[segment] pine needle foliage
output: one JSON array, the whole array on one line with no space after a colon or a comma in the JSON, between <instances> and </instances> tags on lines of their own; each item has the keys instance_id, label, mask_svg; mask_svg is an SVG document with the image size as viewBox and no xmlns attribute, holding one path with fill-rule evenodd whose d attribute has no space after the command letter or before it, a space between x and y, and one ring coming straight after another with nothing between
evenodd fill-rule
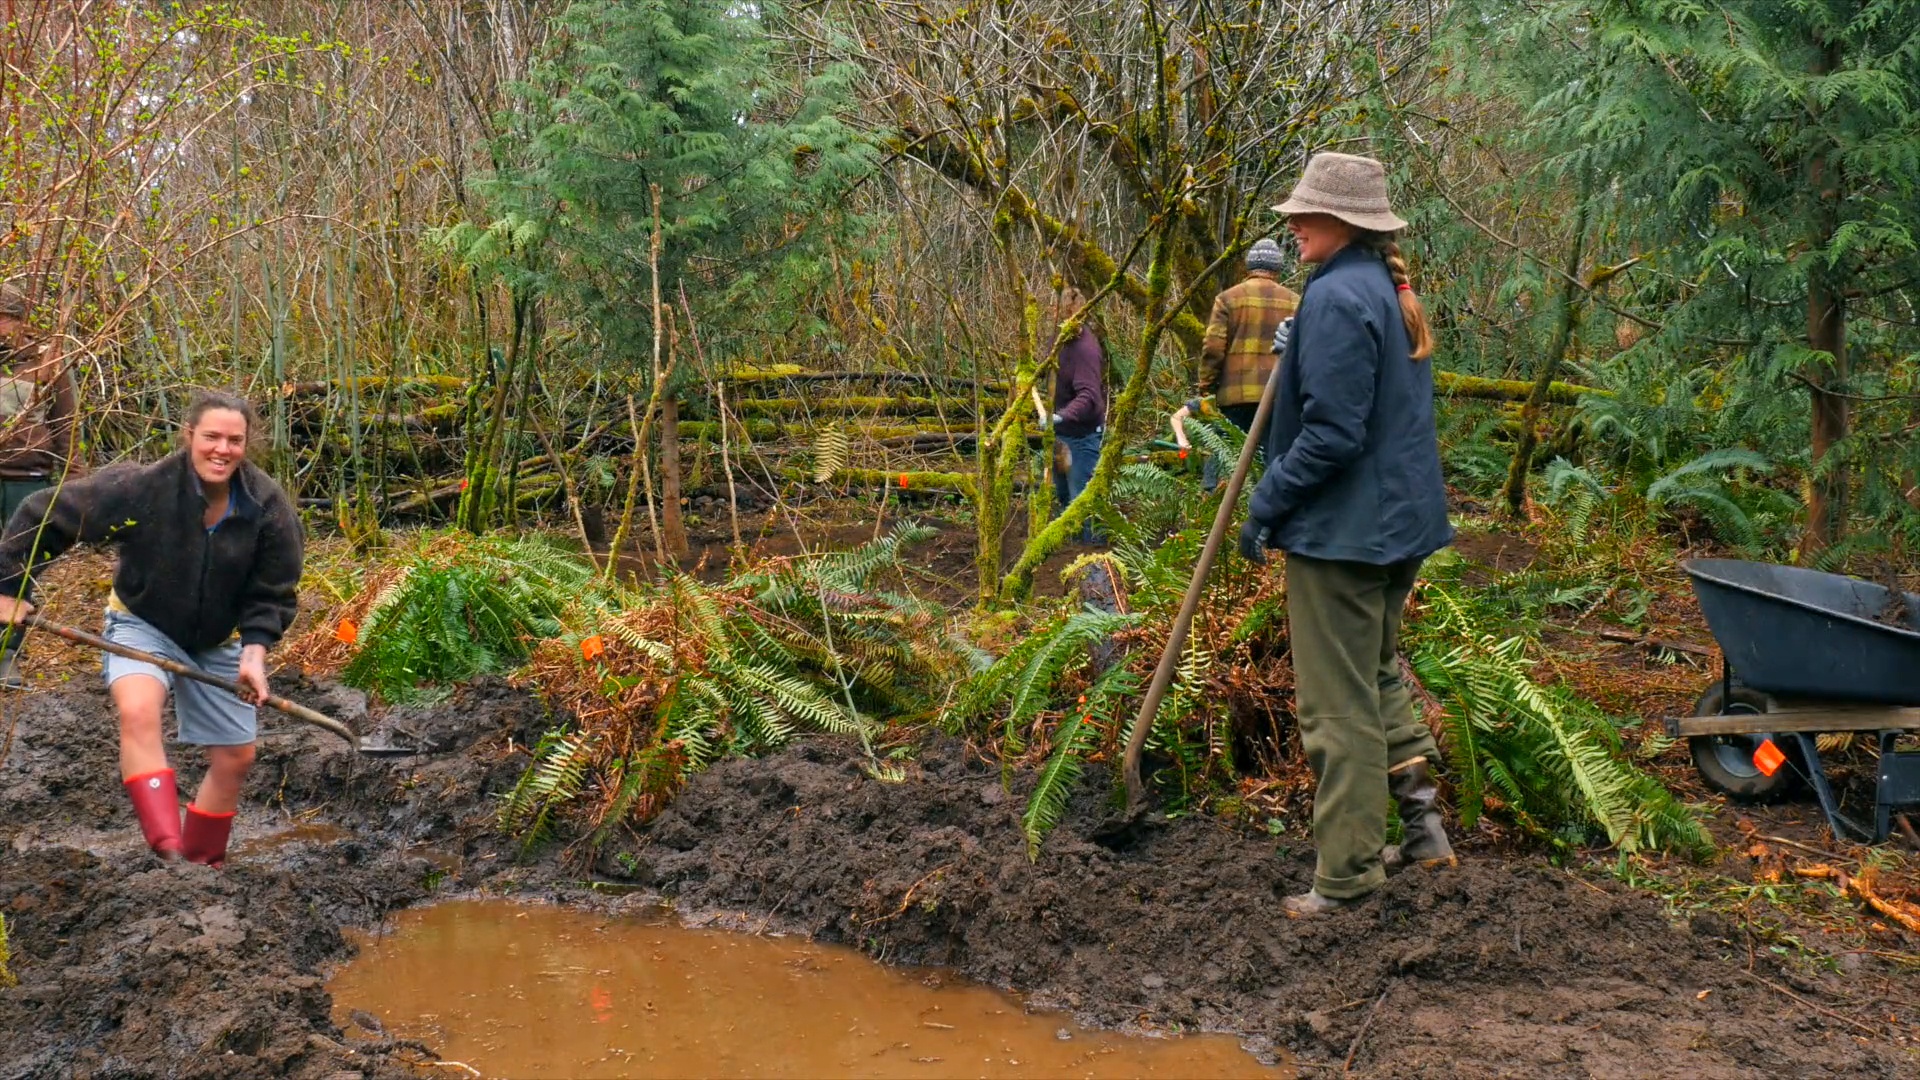
<instances>
[{"instance_id":1,"label":"pine needle foliage","mask_svg":"<svg viewBox=\"0 0 1920 1080\"><path fill-rule=\"evenodd\" d=\"M1430 583L1424 592L1425 608L1412 633L1410 664L1426 689L1443 703L1443 747L1452 770L1457 810L1468 828L1485 812L1496 810L1533 835L1559 845L1582 842L1594 831L1624 851L1656 849L1701 856L1713 850L1710 838L1696 815L1629 759L1617 728L1596 706L1561 686L1543 686L1530 678L1525 638L1499 634L1500 613L1481 608L1470 593L1446 584Z\"/></svg>"},{"instance_id":2,"label":"pine needle foliage","mask_svg":"<svg viewBox=\"0 0 1920 1080\"><path fill-rule=\"evenodd\" d=\"M1562 205L1578 176L1601 180L1588 206L1595 218L1588 258L1607 287L1605 308L1621 316L1618 354L1582 363L1591 382L1614 392L1584 399L1581 410L1598 447L1643 487L1714 450L1745 446L1802 473L1784 495L1804 494L1815 517L1799 545L1805 558L1859 525L1898 532L1914 512L1905 498L1916 459L1907 402L1920 384L1910 359L1918 345L1911 287L1920 276L1920 208L1913 181L1920 168L1920 59L1912 31L1920 10L1912 0L1761 0L1712 4L1689 0L1461 0L1449 6L1436 52L1447 61L1448 99L1477 101L1498 126L1483 132L1503 175L1486 190L1448 196L1522 216ZM1750 548L1792 524L1693 475L1662 490L1665 507L1696 512L1727 542ZM1481 132L1418 131L1398 149L1445 163ZM1475 258L1448 275L1475 286L1489 260ZM1453 232L1483 247L1477 228ZM1413 123L1382 109L1394 128Z\"/></svg>"}]
</instances>

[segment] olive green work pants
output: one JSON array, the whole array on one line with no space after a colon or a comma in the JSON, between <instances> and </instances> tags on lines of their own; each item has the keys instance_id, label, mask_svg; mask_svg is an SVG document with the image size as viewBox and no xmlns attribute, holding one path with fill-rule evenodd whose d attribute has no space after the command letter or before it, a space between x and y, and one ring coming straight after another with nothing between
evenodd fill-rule
<instances>
[{"instance_id":1,"label":"olive green work pants","mask_svg":"<svg viewBox=\"0 0 1920 1080\"><path fill-rule=\"evenodd\" d=\"M1389 768L1418 757L1438 758L1432 733L1416 715L1398 663L1398 642L1402 613L1423 558L1383 566L1288 555L1284 565L1290 644L1296 684L1296 710L1304 749L1317 780L1312 823L1316 850L1315 890L1329 898L1350 899L1370 893L1386 880L1380 854L1386 838Z\"/></svg>"}]
</instances>

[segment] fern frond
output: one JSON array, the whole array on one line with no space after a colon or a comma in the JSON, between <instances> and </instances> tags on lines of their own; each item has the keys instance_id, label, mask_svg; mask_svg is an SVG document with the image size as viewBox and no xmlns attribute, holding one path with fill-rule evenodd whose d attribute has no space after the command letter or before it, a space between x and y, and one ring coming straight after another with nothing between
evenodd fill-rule
<instances>
[{"instance_id":1,"label":"fern frond","mask_svg":"<svg viewBox=\"0 0 1920 1080\"><path fill-rule=\"evenodd\" d=\"M1021 828L1027 840L1030 860L1036 859L1042 840L1063 818L1069 800L1083 773L1085 759L1100 745L1101 733L1095 721L1108 722L1114 704L1138 690L1138 679L1125 666L1107 670L1089 689L1085 706L1068 713L1052 734L1053 750L1040 772L1021 820Z\"/></svg>"},{"instance_id":2,"label":"fern frond","mask_svg":"<svg viewBox=\"0 0 1920 1080\"><path fill-rule=\"evenodd\" d=\"M552 816L580 796L590 761L590 736L584 733L567 733L562 729L552 729L536 745L533 763L505 798L498 814L499 823L504 831L521 834L523 850L530 848L545 836Z\"/></svg>"},{"instance_id":3,"label":"fern frond","mask_svg":"<svg viewBox=\"0 0 1920 1080\"><path fill-rule=\"evenodd\" d=\"M1024 741L1019 728L1048 705L1057 679L1075 659L1084 659L1087 647L1136 621L1134 616L1110 613L1089 609L1074 614L1048 635L1012 683L1009 706L1004 720L1007 742L1011 752L1018 753Z\"/></svg>"},{"instance_id":4,"label":"fern frond","mask_svg":"<svg viewBox=\"0 0 1920 1080\"><path fill-rule=\"evenodd\" d=\"M1444 749L1456 775L1455 788L1464 824L1483 813L1489 792L1495 792L1516 819L1548 828L1565 822L1597 825L1610 842L1627 852L1643 847L1672 848L1697 853L1712 846L1698 820L1653 778L1628 761L1613 723L1594 706L1561 687L1546 688L1530 679L1525 639L1488 632L1495 619L1481 615L1463 593L1435 583L1427 588L1425 614L1415 630L1412 663L1423 684L1444 704Z\"/></svg>"},{"instance_id":5,"label":"fern frond","mask_svg":"<svg viewBox=\"0 0 1920 1080\"><path fill-rule=\"evenodd\" d=\"M830 423L818 431L814 448L814 483L828 483L847 466L851 452L849 434L840 423Z\"/></svg>"}]
</instances>

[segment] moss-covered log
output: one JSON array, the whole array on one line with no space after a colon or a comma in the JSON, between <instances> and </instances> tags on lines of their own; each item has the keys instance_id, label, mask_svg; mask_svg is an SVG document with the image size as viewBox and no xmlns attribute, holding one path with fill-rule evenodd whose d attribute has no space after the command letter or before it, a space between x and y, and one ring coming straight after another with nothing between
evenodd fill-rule
<instances>
[{"instance_id":1,"label":"moss-covered log","mask_svg":"<svg viewBox=\"0 0 1920 1080\"><path fill-rule=\"evenodd\" d=\"M1533 384L1527 381L1492 379L1435 370L1436 391L1449 396L1512 402L1525 402L1533 389ZM1557 381L1549 385L1547 400L1550 404L1566 405L1577 404L1581 398L1591 395L1611 396L1610 390Z\"/></svg>"},{"instance_id":2,"label":"moss-covered log","mask_svg":"<svg viewBox=\"0 0 1920 1080\"><path fill-rule=\"evenodd\" d=\"M720 436L720 424L714 421L681 421L676 425L679 438L684 441L717 441ZM753 439L775 439L789 433L788 426L775 421L757 418L738 422L744 424L747 435ZM738 438L738 427L728 433L730 437Z\"/></svg>"},{"instance_id":3,"label":"moss-covered log","mask_svg":"<svg viewBox=\"0 0 1920 1080\"><path fill-rule=\"evenodd\" d=\"M964 473L925 471L908 471L896 472L872 469L848 468L836 472L830 484L890 488L901 491L937 491L954 493L973 498L976 491L974 476Z\"/></svg>"},{"instance_id":4,"label":"moss-covered log","mask_svg":"<svg viewBox=\"0 0 1920 1080\"><path fill-rule=\"evenodd\" d=\"M734 404L738 411L749 416L806 416L833 419L848 415L931 416L963 416L972 414L972 399L897 396L893 397L847 397L796 399L792 398L744 399Z\"/></svg>"},{"instance_id":5,"label":"moss-covered log","mask_svg":"<svg viewBox=\"0 0 1920 1080\"><path fill-rule=\"evenodd\" d=\"M1004 395L1008 389L1005 383L898 370L864 371L811 371L795 365L772 365L732 369L723 376L726 383L745 386L773 383L863 382L879 384L902 384L944 389L971 389L977 385L984 393Z\"/></svg>"},{"instance_id":6,"label":"moss-covered log","mask_svg":"<svg viewBox=\"0 0 1920 1080\"><path fill-rule=\"evenodd\" d=\"M864 423L857 420L829 420L824 423L839 423L853 441L870 440L883 442L914 437L928 438L945 436L972 437L972 426L955 426L936 422L918 423ZM747 435L755 440L770 440L783 437L806 440L812 440L825 425L805 422L783 422L771 419L755 418L745 421ZM679 437L684 441L718 441L720 426L714 421L681 421L678 426ZM739 428L735 427L728 433L736 439Z\"/></svg>"},{"instance_id":7,"label":"moss-covered log","mask_svg":"<svg viewBox=\"0 0 1920 1080\"><path fill-rule=\"evenodd\" d=\"M463 377L448 375L416 375L396 379L382 376L367 376L350 379L297 382L285 384L281 389L281 396L290 399L327 396L334 393L345 394L353 390L364 396L381 394L391 388L406 393L438 395L459 394L465 391L467 382Z\"/></svg>"}]
</instances>

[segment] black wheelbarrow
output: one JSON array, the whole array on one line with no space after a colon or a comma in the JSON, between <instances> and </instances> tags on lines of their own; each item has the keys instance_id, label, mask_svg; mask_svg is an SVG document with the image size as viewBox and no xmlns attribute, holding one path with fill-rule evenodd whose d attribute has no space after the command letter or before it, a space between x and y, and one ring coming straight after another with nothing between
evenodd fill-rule
<instances>
[{"instance_id":1,"label":"black wheelbarrow","mask_svg":"<svg viewBox=\"0 0 1920 1080\"><path fill-rule=\"evenodd\" d=\"M1811 785L1836 835L1877 842L1887 839L1896 807L1920 803L1920 752L1896 751L1898 738L1920 730L1920 595L1895 592L1875 583L1801 568L1725 559L1699 559L1682 562L1724 660L1721 677L1697 700L1693 716L1666 720L1669 735L1688 738L1695 767L1709 786L1739 801L1764 801L1782 797L1803 782ZM1872 823L1865 826L1842 814L1821 762L1818 739L1822 734L1870 734L1878 740L1879 760Z\"/></svg>"}]
</instances>

